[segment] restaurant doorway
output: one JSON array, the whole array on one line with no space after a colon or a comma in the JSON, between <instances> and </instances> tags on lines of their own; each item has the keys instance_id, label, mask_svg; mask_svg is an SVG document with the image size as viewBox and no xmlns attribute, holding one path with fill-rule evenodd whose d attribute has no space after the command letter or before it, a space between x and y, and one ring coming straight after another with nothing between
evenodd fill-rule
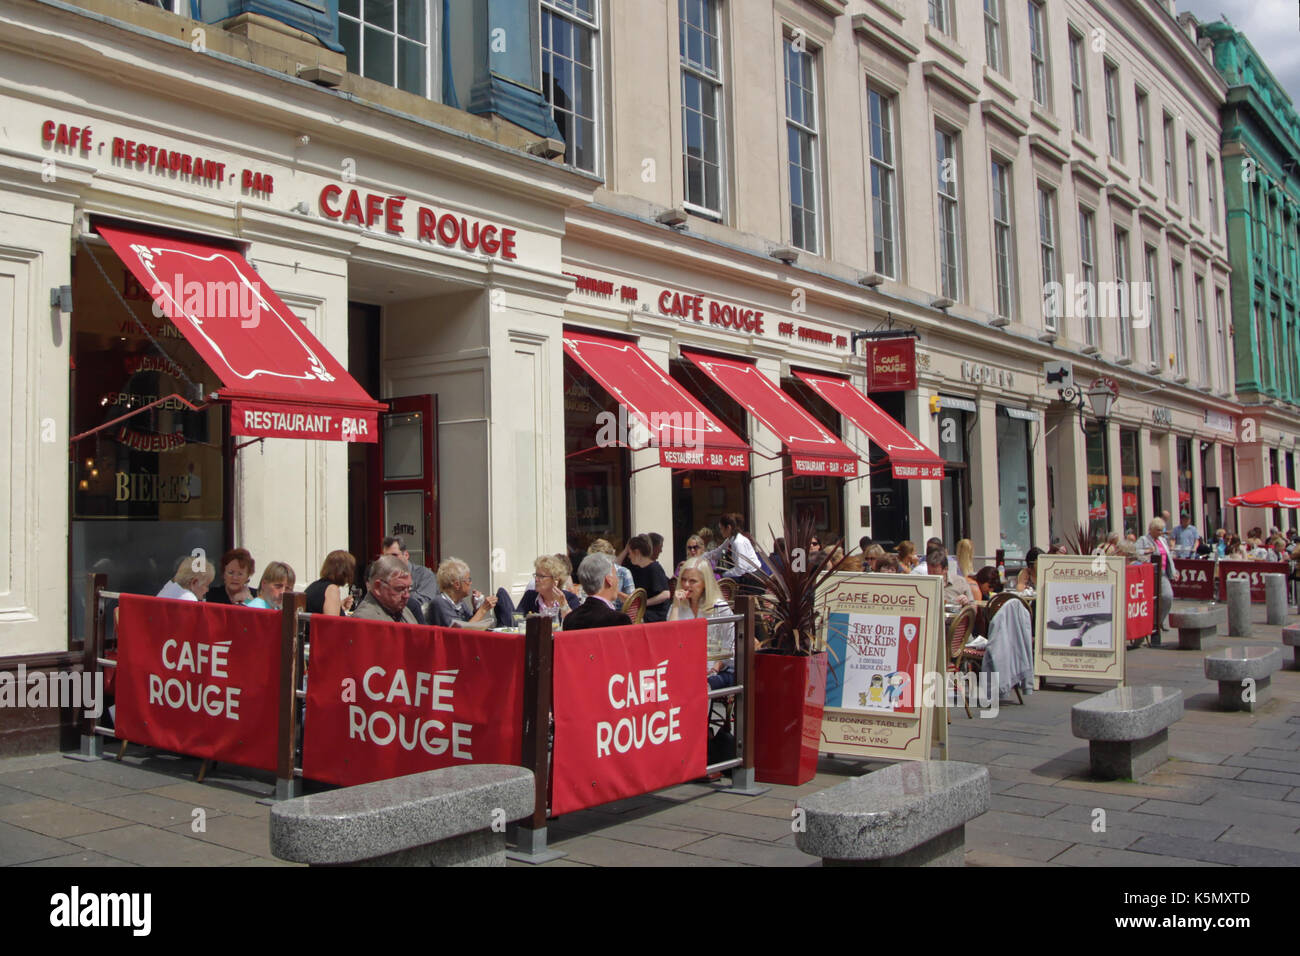
<instances>
[{"instance_id":1,"label":"restaurant doorway","mask_svg":"<svg viewBox=\"0 0 1300 956\"><path fill-rule=\"evenodd\" d=\"M378 555L384 536L401 536L413 563L436 569L440 559L437 438L437 396L427 394L389 399L389 412L380 416L379 428L380 440L372 460L375 503L371 510L375 517L367 556Z\"/></svg>"},{"instance_id":2,"label":"restaurant doorway","mask_svg":"<svg viewBox=\"0 0 1300 956\"><path fill-rule=\"evenodd\" d=\"M871 519L870 536L889 551L900 541L909 539L909 480L894 478L889 456L873 441L870 445ZM872 392L868 397L892 418L905 428L905 392Z\"/></svg>"},{"instance_id":3,"label":"restaurant doorway","mask_svg":"<svg viewBox=\"0 0 1300 956\"><path fill-rule=\"evenodd\" d=\"M786 474L783 499L784 519L780 525L773 524L777 535L784 534L784 527L804 515L812 517L814 531L819 537L823 547L829 548L833 542L839 541L847 554L857 543L844 540L846 529L844 506L845 479L841 477ZM842 436L841 416L830 403L797 378L787 378L782 381L782 387L803 408L834 436ZM767 528L762 529L766 537Z\"/></svg>"}]
</instances>

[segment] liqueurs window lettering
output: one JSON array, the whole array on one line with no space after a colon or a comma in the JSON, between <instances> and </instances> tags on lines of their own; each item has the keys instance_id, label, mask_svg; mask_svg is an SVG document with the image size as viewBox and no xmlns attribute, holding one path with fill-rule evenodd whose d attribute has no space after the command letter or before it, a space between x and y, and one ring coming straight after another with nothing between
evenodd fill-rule
<instances>
[{"instance_id":1,"label":"liqueurs window lettering","mask_svg":"<svg viewBox=\"0 0 1300 956\"><path fill-rule=\"evenodd\" d=\"M684 154L685 204L715 218L721 218L723 211L722 182L722 98L723 90L719 33L719 5L716 0L679 0L679 40Z\"/></svg>"},{"instance_id":2,"label":"liqueurs window lettering","mask_svg":"<svg viewBox=\"0 0 1300 956\"><path fill-rule=\"evenodd\" d=\"M431 58L435 45L429 41L434 32L429 0L339 0L339 39L345 50L349 72L422 96L433 96Z\"/></svg>"},{"instance_id":3,"label":"liqueurs window lettering","mask_svg":"<svg viewBox=\"0 0 1300 956\"><path fill-rule=\"evenodd\" d=\"M597 37L595 0L541 0L541 70L543 91L565 145L565 163L594 173L598 165L596 82Z\"/></svg>"},{"instance_id":4,"label":"liqueurs window lettering","mask_svg":"<svg viewBox=\"0 0 1300 956\"><path fill-rule=\"evenodd\" d=\"M893 129L894 99L872 89L869 93L870 162L873 232L873 267L875 272L891 278L898 278L897 244L898 222L896 199L896 166Z\"/></svg>"},{"instance_id":5,"label":"liqueurs window lettering","mask_svg":"<svg viewBox=\"0 0 1300 956\"><path fill-rule=\"evenodd\" d=\"M785 89L789 183L791 212L791 235L793 244L812 253L819 253L819 152L815 71L816 65L814 53L797 49L793 39L787 36L784 41Z\"/></svg>"}]
</instances>

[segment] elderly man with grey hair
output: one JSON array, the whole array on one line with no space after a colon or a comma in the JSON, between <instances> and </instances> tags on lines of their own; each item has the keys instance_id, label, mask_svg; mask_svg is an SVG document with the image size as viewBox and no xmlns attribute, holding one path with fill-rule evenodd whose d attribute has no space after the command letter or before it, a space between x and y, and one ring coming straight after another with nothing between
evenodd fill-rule
<instances>
[{"instance_id":1,"label":"elderly man with grey hair","mask_svg":"<svg viewBox=\"0 0 1300 956\"><path fill-rule=\"evenodd\" d=\"M383 555L371 564L368 577L368 593L353 614L355 618L413 624L419 623L407 606L411 591L411 577L408 564L402 558L392 555Z\"/></svg>"},{"instance_id":2,"label":"elderly man with grey hair","mask_svg":"<svg viewBox=\"0 0 1300 956\"><path fill-rule=\"evenodd\" d=\"M626 613L616 610L613 602L619 592L619 580L613 561L604 553L591 553L584 558L577 570L577 579L588 597L581 605L566 616L563 627L565 631L631 625L631 619Z\"/></svg>"}]
</instances>

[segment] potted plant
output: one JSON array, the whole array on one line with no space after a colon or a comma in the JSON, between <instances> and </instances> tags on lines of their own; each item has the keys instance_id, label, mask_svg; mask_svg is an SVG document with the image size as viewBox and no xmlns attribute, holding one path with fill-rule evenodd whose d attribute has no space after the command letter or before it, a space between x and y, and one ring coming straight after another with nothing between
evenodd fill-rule
<instances>
[{"instance_id":1,"label":"potted plant","mask_svg":"<svg viewBox=\"0 0 1300 956\"><path fill-rule=\"evenodd\" d=\"M756 574L767 591L759 599L759 612L767 638L755 657L755 770L758 781L794 785L804 784L815 776L825 695L827 656L819 631L820 619L816 603L817 587L845 564L846 557L831 561L840 541L833 543L820 561L809 555L809 545L815 534L812 516L805 515L794 521L787 520L785 537L776 539L769 572Z\"/></svg>"}]
</instances>

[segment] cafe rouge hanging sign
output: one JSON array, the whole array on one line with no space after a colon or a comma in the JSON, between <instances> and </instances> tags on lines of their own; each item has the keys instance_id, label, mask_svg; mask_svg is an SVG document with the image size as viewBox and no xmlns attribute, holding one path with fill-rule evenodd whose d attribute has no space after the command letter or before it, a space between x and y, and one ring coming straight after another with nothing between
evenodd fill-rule
<instances>
[{"instance_id":1,"label":"cafe rouge hanging sign","mask_svg":"<svg viewBox=\"0 0 1300 956\"><path fill-rule=\"evenodd\" d=\"M917 388L917 373L914 338L903 338L869 341L867 349L867 379L869 392L911 391Z\"/></svg>"}]
</instances>

